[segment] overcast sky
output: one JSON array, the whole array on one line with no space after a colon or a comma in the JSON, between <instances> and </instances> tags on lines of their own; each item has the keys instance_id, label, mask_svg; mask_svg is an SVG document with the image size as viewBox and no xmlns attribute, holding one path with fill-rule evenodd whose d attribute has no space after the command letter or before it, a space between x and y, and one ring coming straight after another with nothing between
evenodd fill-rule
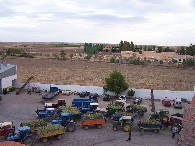
<instances>
[{"instance_id":1,"label":"overcast sky","mask_svg":"<svg viewBox=\"0 0 195 146\"><path fill-rule=\"evenodd\" d=\"M49 42L54 41L61 42L78 42L118 43L122 40L132 41L136 44L141 45L186 45L195 44L195 0L0 0L0 41L24 41L31 42L35 41L37 42L44 41Z\"/></svg>"}]
</instances>

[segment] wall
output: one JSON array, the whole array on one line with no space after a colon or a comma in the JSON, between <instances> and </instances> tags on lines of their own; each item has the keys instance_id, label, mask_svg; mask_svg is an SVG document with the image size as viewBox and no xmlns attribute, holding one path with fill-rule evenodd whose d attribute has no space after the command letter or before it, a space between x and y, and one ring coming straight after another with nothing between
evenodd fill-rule
<instances>
[{"instance_id":1,"label":"wall","mask_svg":"<svg viewBox=\"0 0 195 146\"><path fill-rule=\"evenodd\" d=\"M26 86L26 88L36 86L40 87L40 89L44 91L47 90L49 91L50 86L57 87L62 90L70 90L80 92L84 91L88 91L92 93L98 93L100 96L104 92L102 87L94 86L88 86L70 85L60 85L46 84L34 83L30 83L30 84ZM179 91L161 90L155 90L153 91L154 95L154 98L157 99L161 99L165 97L167 97L173 100L174 99L177 97L178 98L185 98L191 101L195 94L195 91ZM151 94L150 96L151 90L149 89L136 89L132 88L135 92L135 96L138 97L142 97L140 98L146 99L151 98ZM25 83L16 82L15 83L15 88L19 88ZM113 95L114 95L114 93L108 92L108 94ZM127 91L121 94L127 94Z\"/></svg>"},{"instance_id":2,"label":"wall","mask_svg":"<svg viewBox=\"0 0 195 146\"><path fill-rule=\"evenodd\" d=\"M12 81L16 79L17 79L17 75L13 75L5 78L2 78L1 82L2 80L2 89L5 88L10 87L8 86L12 86Z\"/></svg>"}]
</instances>

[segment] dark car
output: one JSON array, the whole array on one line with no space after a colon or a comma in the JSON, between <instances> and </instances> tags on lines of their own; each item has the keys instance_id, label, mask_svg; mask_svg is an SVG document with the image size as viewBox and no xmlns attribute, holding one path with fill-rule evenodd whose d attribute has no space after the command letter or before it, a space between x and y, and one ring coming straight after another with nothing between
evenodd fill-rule
<instances>
[{"instance_id":1,"label":"dark car","mask_svg":"<svg viewBox=\"0 0 195 146\"><path fill-rule=\"evenodd\" d=\"M141 104L142 100L143 99L139 97L135 97L133 101L134 104Z\"/></svg>"},{"instance_id":2,"label":"dark car","mask_svg":"<svg viewBox=\"0 0 195 146\"><path fill-rule=\"evenodd\" d=\"M85 97L90 95L90 92L84 91L85 92L81 92L79 95L80 97L84 97L85 99Z\"/></svg>"},{"instance_id":3,"label":"dark car","mask_svg":"<svg viewBox=\"0 0 195 146\"><path fill-rule=\"evenodd\" d=\"M103 97L103 101L110 101L111 100L111 96L107 94L102 95Z\"/></svg>"},{"instance_id":4,"label":"dark car","mask_svg":"<svg viewBox=\"0 0 195 146\"><path fill-rule=\"evenodd\" d=\"M89 99L92 99L96 102L98 102L98 97L100 96L96 93L92 93L89 95Z\"/></svg>"}]
</instances>

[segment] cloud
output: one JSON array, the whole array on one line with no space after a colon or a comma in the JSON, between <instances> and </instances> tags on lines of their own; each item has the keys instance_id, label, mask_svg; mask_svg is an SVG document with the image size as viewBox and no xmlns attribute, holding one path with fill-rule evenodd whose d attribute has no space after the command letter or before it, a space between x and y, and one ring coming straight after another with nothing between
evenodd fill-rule
<instances>
[{"instance_id":1,"label":"cloud","mask_svg":"<svg viewBox=\"0 0 195 146\"><path fill-rule=\"evenodd\" d=\"M157 43L167 45L165 44L176 45L187 45L194 42L193 37L195 32L194 28L195 24L194 18L195 12L194 13L195 4L195 0L160 0L162 1L154 0L78 0L32 0L34 1L19 0L15 1L11 0L0 0L0 30L1 32L0 41L59 41L82 42L84 41L89 42L104 42L117 43L121 40L125 39L129 41L134 41L138 44L155 44ZM29 37L25 35L29 33Z\"/></svg>"}]
</instances>

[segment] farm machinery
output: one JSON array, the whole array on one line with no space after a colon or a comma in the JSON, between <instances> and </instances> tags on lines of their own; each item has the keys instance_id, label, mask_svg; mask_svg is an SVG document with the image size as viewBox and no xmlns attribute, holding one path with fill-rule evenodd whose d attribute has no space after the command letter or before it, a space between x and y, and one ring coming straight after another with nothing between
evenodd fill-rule
<instances>
[{"instance_id":1,"label":"farm machinery","mask_svg":"<svg viewBox=\"0 0 195 146\"><path fill-rule=\"evenodd\" d=\"M73 132L74 131L76 127L75 128L75 123L73 119L71 118L71 114L69 113L61 113L59 119L55 120L52 120L52 123L53 125L58 124L63 125L61 126L65 127L66 131L71 132Z\"/></svg>"},{"instance_id":2,"label":"farm machinery","mask_svg":"<svg viewBox=\"0 0 195 146\"><path fill-rule=\"evenodd\" d=\"M148 119L140 119L142 120L138 121L137 125L138 127L142 132L147 131L151 131L158 132L162 129L162 125L159 121Z\"/></svg>"},{"instance_id":3,"label":"farm machinery","mask_svg":"<svg viewBox=\"0 0 195 146\"><path fill-rule=\"evenodd\" d=\"M102 124L103 126L106 122L105 118L102 114L98 113L85 113L87 114L83 114L81 122L81 124L83 128L83 129L87 130L90 126L97 126L98 129L101 129L102 128Z\"/></svg>"},{"instance_id":4,"label":"farm machinery","mask_svg":"<svg viewBox=\"0 0 195 146\"><path fill-rule=\"evenodd\" d=\"M156 112L157 113L151 115L150 119L151 119L161 122L162 126L162 129L166 129L164 128L167 127L171 126L171 130L172 129L175 127L176 130L177 128L177 132L180 132L182 128L181 124L182 126L183 115L178 113L171 115L171 117L169 117L169 111L165 109L160 109L160 110Z\"/></svg>"},{"instance_id":5,"label":"farm machinery","mask_svg":"<svg viewBox=\"0 0 195 146\"><path fill-rule=\"evenodd\" d=\"M15 125L14 127L12 122L3 122L5 123L0 123L0 136L4 136L4 139L7 140L7 137L15 131Z\"/></svg>"},{"instance_id":6,"label":"farm machinery","mask_svg":"<svg viewBox=\"0 0 195 146\"><path fill-rule=\"evenodd\" d=\"M48 138L53 137L58 137L56 138L60 140L62 139L62 135L65 133L64 128L64 127L58 124L54 124L56 125L52 125L41 127L40 126L37 130L37 135L40 140L45 143L46 142L48 141Z\"/></svg>"},{"instance_id":7,"label":"farm machinery","mask_svg":"<svg viewBox=\"0 0 195 146\"><path fill-rule=\"evenodd\" d=\"M44 110L40 110L37 108L36 112L35 110L37 118L42 119L46 121L50 121L58 117L58 115L55 109L53 108L45 108Z\"/></svg>"},{"instance_id":8,"label":"farm machinery","mask_svg":"<svg viewBox=\"0 0 195 146\"><path fill-rule=\"evenodd\" d=\"M33 141L32 137L33 135L30 130L30 127L26 126L20 126L22 127L18 127L18 132L16 132L14 131L7 136L7 140L9 141L13 141L20 142L26 145L31 146L33 145Z\"/></svg>"},{"instance_id":9,"label":"farm machinery","mask_svg":"<svg viewBox=\"0 0 195 146\"><path fill-rule=\"evenodd\" d=\"M37 128L42 127L47 125L47 123L42 119L39 119L35 120L26 122L22 122L20 125L22 128L22 126L26 126L30 127L30 130L32 133L37 131Z\"/></svg>"}]
</instances>

